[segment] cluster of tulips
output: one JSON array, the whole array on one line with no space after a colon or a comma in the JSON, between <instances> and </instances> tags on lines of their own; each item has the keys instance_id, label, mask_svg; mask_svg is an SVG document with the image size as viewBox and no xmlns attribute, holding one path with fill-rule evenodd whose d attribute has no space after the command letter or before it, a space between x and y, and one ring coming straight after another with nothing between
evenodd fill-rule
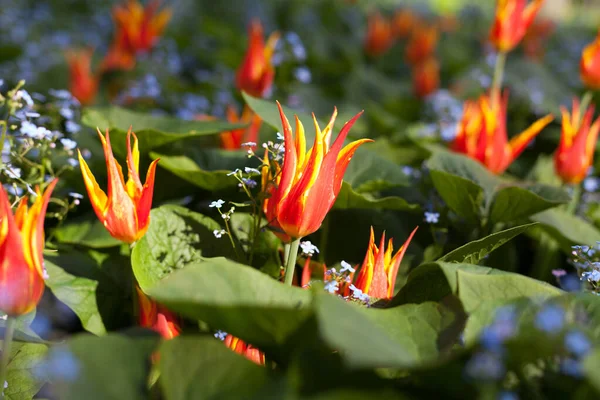
<instances>
[{"instance_id":1,"label":"cluster of tulips","mask_svg":"<svg viewBox=\"0 0 600 400\"><path fill-rule=\"evenodd\" d=\"M261 168L263 200L261 213L273 231L287 245L283 283L290 285L298 279L295 269L301 239L317 231L336 200L347 168L357 148L373 140L361 139L345 144L349 131L362 113L357 114L345 124L333 142L332 138L337 109L323 130L314 119L316 133L312 147L307 150L304 126L297 116L291 124L278 102L285 147L282 164L266 154ZM452 149L478 160L494 173L503 173L534 137L554 119L552 115L545 116L509 141L506 127L508 92L502 90L502 73L507 54L520 43L544 0L499 0L489 39L498 52L493 83L488 93L475 100L466 100ZM33 205L28 209L26 198L20 202L14 214L6 192L0 186L0 310L9 316L9 325L18 316L34 310L44 290L43 250L44 246L44 219L51 193L57 183L54 179L42 193L39 188ZM130 129L127 135L127 182L112 150L109 133L98 132L105 155L108 180L107 191L102 190L81 154L79 160L84 182L94 211L108 232L118 240L132 245L143 237L149 227L157 160L150 164L144 183L140 180L138 139ZM555 156L556 173L567 184L579 184L585 176L592 160L600 125L600 119L593 120L594 107L589 104L591 96L587 95L580 101L574 98L572 110L562 109L562 135ZM152 3L145 8L133 1L114 10L118 28L114 43L103 62L103 69L132 67L132 58L137 52L150 50L169 18L169 10L164 10L156 16L157 3ZM355 278L353 272L350 281L361 293L379 299L392 298L400 262L415 231L394 255L392 239L386 246L384 234L378 247L372 231L366 256ZM383 34L395 37L413 31L406 56L418 70L434 63L431 59L437 36L435 28L408 28L408 14L398 14L391 25L376 15L370 20L367 47L372 54L383 52L390 46L390 39L382 40ZM265 42L259 21L250 25L248 50L236 76L236 84L239 89L261 98L270 91L275 73L271 60L278 37L276 32ZM146 296L138 286L139 324L157 331L166 339L176 337L182 329L176 315ZM589 89L600 88L600 37L584 49L581 61L581 78ZM261 120L248 109L238 118L232 110L230 119L251 123L249 128L221 134L225 149L239 149L243 140L256 139ZM264 353L228 334L224 344L260 364L264 364ZM81 69L90 58L72 63L72 86L74 94L84 101L88 95ZM336 288L338 295L348 296L348 287ZM304 273L303 285L308 282Z\"/></svg>"}]
</instances>

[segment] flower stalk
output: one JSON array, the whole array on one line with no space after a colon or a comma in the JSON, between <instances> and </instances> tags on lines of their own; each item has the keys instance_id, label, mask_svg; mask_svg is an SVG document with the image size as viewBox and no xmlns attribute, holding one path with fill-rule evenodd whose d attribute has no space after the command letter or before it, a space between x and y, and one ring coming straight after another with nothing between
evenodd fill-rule
<instances>
[{"instance_id":1,"label":"flower stalk","mask_svg":"<svg viewBox=\"0 0 600 400\"><path fill-rule=\"evenodd\" d=\"M287 258L285 272L285 285L292 286L295 270L298 253L299 247L302 238L298 238L291 241L289 254Z\"/></svg>"}]
</instances>

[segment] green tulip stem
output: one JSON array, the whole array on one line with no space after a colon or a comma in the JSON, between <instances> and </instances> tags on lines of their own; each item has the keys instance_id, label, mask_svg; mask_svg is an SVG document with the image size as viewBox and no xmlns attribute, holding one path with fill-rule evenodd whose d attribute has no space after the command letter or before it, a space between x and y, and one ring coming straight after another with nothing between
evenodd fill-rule
<instances>
[{"instance_id":1,"label":"green tulip stem","mask_svg":"<svg viewBox=\"0 0 600 400\"><path fill-rule=\"evenodd\" d=\"M293 280L296 264L300 242L302 238L297 238L292 241L290 245L290 249L289 254L286 261L285 276L285 284L292 287Z\"/></svg>"},{"instance_id":2,"label":"green tulip stem","mask_svg":"<svg viewBox=\"0 0 600 400\"><path fill-rule=\"evenodd\" d=\"M508 53L500 51L502 52L498 52L495 63L492 85L490 94L492 95L492 102L495 102L496 94L500 95L500 90L501 90L507 54Z\"/></svg>"},{"instance_id":3,"label":"green tulip stem","mask_svg":"<svg viewBox=\"0 0 600 400\"><path fill-rule=\"evenodd\" d=\"M0 366L0 397L3 398L4 396L4 388L6 380L7 374L8 364L10 356L12 343L16 324L16 318L14 317L8 316L6 321L2 351L2 354Z\"/></svg>"}]
</instances>

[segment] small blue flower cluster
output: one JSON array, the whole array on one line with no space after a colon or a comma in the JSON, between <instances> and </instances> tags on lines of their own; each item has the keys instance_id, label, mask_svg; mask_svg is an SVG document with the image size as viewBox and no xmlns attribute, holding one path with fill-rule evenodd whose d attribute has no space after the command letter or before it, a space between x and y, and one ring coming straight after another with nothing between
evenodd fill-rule
<instances>
[{"instance_id":1,"label":"small blue flower cluster","mask_svg":"<svg viewBox=\"0 0 600 400\"><path fill-rule=\"evenodd\" d=\"M570 262L575 268L580 279L587 284L589 290L596 294L600 293L600 242L597 242L595 246L578 245L572 247L572 252Z\"/></svg>"}]
</instances>

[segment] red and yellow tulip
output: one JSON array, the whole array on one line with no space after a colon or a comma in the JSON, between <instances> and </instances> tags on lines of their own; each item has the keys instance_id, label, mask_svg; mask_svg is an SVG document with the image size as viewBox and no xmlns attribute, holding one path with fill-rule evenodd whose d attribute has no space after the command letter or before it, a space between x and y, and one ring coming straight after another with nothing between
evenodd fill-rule
<instances>
[{"instance_id":1,"label":"red and yellow tulip","mask_svg":"<svg viewBox=\"0 0 600 400\"><path fill-rule=\"evenodd\" d=\"M228 150L240 150L242 143L252 142L257 143L259 131L262 124L261 118L250 110L249 107L245 106L240 116L238 115L234 107L228 106L226 110L226 116L228 121L232 123L242 123L251 124L246 128L241 128L226 132L220 133L221 148Z\"/></svg>"},{"instance_id":2,"label":"red and yellow tulip","mask_svg":"<svg viewBox=\"0 0 600 400\"><path fill-rule=\"evenodd\" d=\"M375 245L373 228L371 228L371 232L368 249L362 265L358 273L355 283L356 287L369 296L381 299L392 299L398 271L400 264L409 244L418 228L417 226L411 233L405 242L393 256L393 239L389 239L386 250L385 243L385 233L383 233L380 241L379 248Z\"/></svg>"},{"instance_id":3,"label":"red and yellow tulip","mask_svg":"<svg viewBox=\"0 0 600 400\"><path fill-rule=\"evenodd\" d=\"M225 345L230 349L239 354L242 355L251 361L259 365L265 365L265 357L264 353L255 347L246 343L238 338L228 334L224 341Z\"/></svg>"},{"instance_id":4,"label":"red and yellow tulip","mask_svg":"<svg viewBox=\"0 0 600 400\"><path fill-rule=\"evenodd\" d=\"M437 27L433 25L430 26L425 25L416 27L415 27L405 50L405 58L408 63L414 66L422 63L431 58L434 54L439 35Z\"/></svg>"},{"instance_id":5,"label":"red and yellow tulip","mask_svg":"<svg viewBox=\"0 0 600 400\"><path fill-rule=\"evenodd\" d=\"M143 327L151 329L157 332L165 339L172 339L180 334L181 329L180 328L177 316L163 306L158 304L143 293L140 288L136 286L139 308L139 325Z\"/></svg>"},{"instance_id":6,"label":"red and yellow tulip","mask_svg":"<svg viewBox=\"0 0 600 400\"><path fill-rule=\"evenodd\" d=\"M534 0L530 2L527 0L498 0L496 10L494 23L491 30L489 39L494 46L498 51L505 52L509 51L515 48L524 37L529 27L532 23L537 13L543 4L544 0Z\"/></svg>"},{"instance_id":7,"label":"red and yellow tulip","mask_svg":"<svg viewBox=\"0 0 600 400\"><path fill-rule=\"evenodd\" d=\"M113 156L108 129L105 136L98 130L99 136L103 146L107 166L108 184L107 194L100 188L95 178L84 159L79 151L79 160L84 182L94 210L99 219L112 236L126 243L132 243L140 239L145 233L149 227L156 166L159 159L155 160L151 163L147 173L146 182L143 186L138 173L139 165L139 151L137 138L130 128L127 134L127 157L128 181L125 183L121 167ZM130 136L134 136L133 151L130 142Z\"/></svg>"},{"instance_id":8,"label":"red and yellow tulip","mask_svg":"<svg viewBox=\"0 0 600 400\"><path fill-rule=\"evenodd\" d=\"M593 106L588 107L587 110L582 110L578 100L574 98L572 114L565 108L561 106L562 118L562 131L558 149L555 154L555 169L557 174L565 183L574 184L578 184L586 177L588 170L592 163L600 126L600 117L592 123L594 108Z\"/></svg>"},{"instance_id":9,"label":"red and yellow tulip","mask_svg":"<svg viewBox=\"0 0 600 400\"><path fill-rule=\"evenodd\" d=\"M27 198L22 199L13 217L10 203L4 188L0 184L0 310L10 316L19 316L33 311L37 305L44 291L43 251L44 247L44 222L47 206L52 192L57 182L55 178L42 194L38 187L36 190L37 196L32 206L28 209Z\"/></svg>"},{"instance_id":10,"label":"red and yellow tulip","mask_svg":"<svg viewBox=\"0 0 600 400\"><path fill-rule=\"evenodd\" d=\"M341 188L343 176L354 153L362 144L373 141L369 139L361 139L344 146L344 141L351 128L362 112L353 117L341 130L332 146L330 143L333 127L337 113L335 109L327 126L322 131L313 115L316 134L313 146L307 153L304 127L296 115L295 124L295 139L290 124L278 102L278 106L283 127L285 150L283 164L277 186L271 188L267 209L267 218L271 225L295 240L317 231L326 215L333 205Z\"/></svg>"},{"instance_id":11,"label":"red and yellow tulip","mask_svg":"<svg viewBox=\"0 0 600 400\"><path fill-rule=\"evenodd\" d=\"M547 125L553 120L553 116L549 114L535 122L524 131L509 141L506 128L506 117L508 98L509 93L505 92L501 99L499 94L491 95L483 95L476 101L465 101L463 116L458 125L456 137L451 147L454 151L465 154L483 163L491 172L499 174L505 171L508 167L521 153L533 138Z\"/></svg>"},{"instance_id":12,"label":"red and yellow tulip","mask_svg":"<svg viewBox=\"0 0 600 400\"><path fill-rule=\"evenodd\" d=\"M366 53L372 56L378 56L386 52L393 44L395 38L392 24L378 12L376 12L369 15L367 29L364 46Z\"/></svg>"},{"instance_id":13,"label":"red and yellow tulip","mask_svg":"<svg viewBox=\"0 0 600 400\"><path fill-rule=\"evenodd\" d=\"M275 69L272 63L272 59L277 42L280 36L278 32L272 33L267 40L266 46L263 37L263 27L259 20L254 20L249 27L249 45L243 61L236 74L236 84L238 89L246 92L255 97L262 97L270 90L275 76Z\"/></svg>"},{"instance_id":14,"label":"red and yellow tulip","mask_svg":"<svg viewBox=\"0 0 600 400\"><path fill-rule=\"evenodd\" d=\"M115 22L117 34L115 39L120 42L118 48L126 49L132 54L150 51L154 46L162 34L171 17L171 10L166 8L158 12L160 1L152 0L144 7L137 0L130 0L125 4L116 6L113 10L113 18Z\"/></svg>"},{"instance_id":15,"label":"red and yellow tulip","mask_svg":"<svg viewBox=\"0 0 600 400\"><path fill-rule=\"evenodd\" d=\"M595 39L595 40L584 48L580 62L580 75L583 82L590 89L600 89L600 31Z\"/></svg>"},{"instance_id":16,"label":"red and yellow tulip","mask_svg":"<svg viewBox=\"0 0 600 400\"><path fill-rule=\"evenodd\" d=\"M412 69L413 90L416 96L423 98L437 90L440 84L440 74L438 61L433 56L422 63L415 66Z\"/></svg>"},{"instance_id":17,"label":"red and yellow tulip","mask_svg":"<svg viewBox=\"0 0 600 400\"><path fill-rule=\"evenodd\" d=\"M414 26L418 25L419 21L418 17L408 8L404 8L395 12L392 20L392 27L393 35L397 38L403 38L408 37Z\"/></svg>"},{"instance_id":18,"label":"red and yellow tulip","mask_svg":"<svg viewBox=\"0 0 600 400\"><path fill-rule=\"evenodd\" d=\"M92 48L87 50L73 51L66 52L66 56L69 67L70 80L69 89L73 96L83 105L87 105L93 103L98 91L99 79L97 75L92 72L91 63L93 52Z\"/></svg>"}]
</instances>

